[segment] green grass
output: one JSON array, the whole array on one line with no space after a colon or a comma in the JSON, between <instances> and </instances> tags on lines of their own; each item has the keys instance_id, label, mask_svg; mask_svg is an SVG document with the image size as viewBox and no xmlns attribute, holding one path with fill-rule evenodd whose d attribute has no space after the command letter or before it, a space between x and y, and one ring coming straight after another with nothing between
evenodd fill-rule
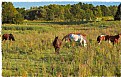
<instances>
[{"instance_id":1,"label":"green grass","mask_svg":"<svg viewBox=\"0 0 121 77\"><path fill-rule=\"evenodd\" d=\"M12 33L15 37L16 42L4 41L2 43L2 74L4 77L9 76L29 76L48 77L56 77L61 74L63 77L72 76L81 77L81 76L85 77L90 76L117 76L121 75L120 68L121 70L121 60L120 58L121 54L120 49L121 51L121 39L119 44L114 46L106 42L103 42L99 45L97 44L96 39L98 35L103 34L109 34L113 35L119 33L121 33L120 23L121 23L120 21L107 21L102 22L91 22L83 24L73 25L68 25L64 24L64 25L49 23L49 25L45 23L46 24L37 24L42 22L38 22L34 24L28 24L30 25L24 24L18 25L4 24L2 27L2 34L5 33ZM86 47L82 47L76 46L68 48L68 44L66 46L64 41L59 54L59 55L55 54L54 47L53 49L52 43L54 39L55 36L59 36L60 40L62 37L71 32L78 32L83 33L87 35L88 46Z\"/></svg>"}]
</instances>

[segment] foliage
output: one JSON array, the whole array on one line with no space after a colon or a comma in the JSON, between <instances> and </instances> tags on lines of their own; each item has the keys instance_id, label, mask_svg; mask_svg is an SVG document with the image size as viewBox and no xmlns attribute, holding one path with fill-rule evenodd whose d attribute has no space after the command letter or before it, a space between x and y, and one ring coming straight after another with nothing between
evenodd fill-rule
<instances>
[{"instance_id":1,"label":"foliage","mask_svg":"<svg viewBox=\"0 0 121 77\"><path fill-rule=\"evenodd\" d=\"M91 4L90 4L79 2L79 3L72 5L69 4L65 5L50 4L50 5L35 7L31 7L30 9L26 10L23 8L17 8L17 9L22 15L22 17L23 15L25 19L30 20L39 20L54 21L54 22L57 21L81 21L79 20L84 21L95 21L96 19L96 18L108 16L114 16L116 12L117 6L110 6L100 5L94 6Z\"/></svg>"},{"instance_id":2,"label":"foliage","mask_svg":"<svg viewBox=\"0 0 121 77\"><path fill-rule=\"evenodd\" d=\"M111 12L109 8L104 5L100 5L101 10L102 12L102 16L110 16L111 14Z\"/></svg>"},{"instance_id":3,"label":"foliage","mask_svg":"<svg viewBox=\"0 0 121 77\"><path fill-rule=\"evenodd\" d=\"M118 7L117 11L114 17L114 20L121 20L121 3Z\"/></svg>"},{"instance_id":4,"label":"foliage","mask_svg":"<svg viewBox=\"0 0 121 77\"><path fill-rule=\"evenodd\" d=\"M44 21L42 20L47 21L70 21L68 22L77 21L94 21L99 18L103 17L112 16L112 18L115 14L117 9L117 6L110 6L100 5L94 6L91 4L84 3L80 2L76 4L72 5L68 4L66 5L62 5L52 4L44 6L34 7L34 6L27 10L24 9L26 8L17 8L15 9L12 3L8 2L3 2L2 5L2 17L3 21L1 22L6 23L21 23L22 20L23 22L23 18L29 20L39 20ZM8 10L9 10L9 12L5 12Z\"/></svg>"},{"instance_id":5,"label":"foliage","mask_svg":"<svg viewBox=\"0 0 121 77\"><path fill-rule=\"evenodd\" d=\"M2 2L2 23L15 23L13 24L17 23L21 23L23 20L23 18L20 13L16 10L11 2Z\"/></svg>"}]
</instances>

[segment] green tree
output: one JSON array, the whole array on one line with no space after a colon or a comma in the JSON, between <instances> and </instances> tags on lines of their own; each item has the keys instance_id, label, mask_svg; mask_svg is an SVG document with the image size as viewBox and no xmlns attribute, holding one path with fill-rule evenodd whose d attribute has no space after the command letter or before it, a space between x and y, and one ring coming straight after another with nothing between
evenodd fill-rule
<instances>
[{"instance_id":1,"label":"green tree","mask_svg":"<svg viewBox=\"0 0 121 77\"><path fill-rule=\"evenodd\" d=\"M47 14L46 15L46 20L54 20L54 16L55 18L54 14L54 10L52 9L54 9L53 5L50 5L46 7Z\"/></svg>"},{"instance_id":2,"label":"green tree","mask_svg":"<svg viewBox=\"0 0 121 77\"><path fill-rule=\"evenodd\" d=\"M84 10L90 9L89 8L89 4L82 3L84 4L80 7Z\"/></svg>"},{"instance_id":3,"label":"green tree","mask_svg":"<svg viewBox=\"0 0 121 77\"><path fill-rule=\"evenodd\" d=\"M111 16L111 12L109 8L104 5L100 5L102 13L102 16Z\"/></svg>"},{"instance_id":4,"label":"green tree","mask_svg":"<svg viewBox=\"0 0 121 77\"><path fill-rule=\"evenodd\" d=\"M66 21L70 21L73 20L73 17L70 11L71 9L71 5L69 4L65 6L64 9L64 17Z\"/></svg>"},{"instance_id":5,"label":"green tree","mask_svg":"<svg viewBox=\"0 0 121 77\"><path fill-rule=\"evenodd\" d=\"M88 9L85 11L85 15L87 15L85 17L87 21L92 20L96 19L95 18L92 10Z\"/></svg>"},{"instance_id":6,"label":"green tree","mask_svg":"<svg viewBox=\"0 0 121 77\"><path fill-rule=\"evenodd\" d=\"M93 8L93 13L95 17L102 17L102 12L100 6L97 6Z\"/></svg>"},{"instance_id":7,"label":"green tree","mask_svg":"<svg viewBox=\"0 0 121 77\"><path fill-rule=\"evenodd\" d=\"M25 8L16 8L16 10L23 16L21 17L25 17L26 13L26 12Z\"/></svg>"},{"instance_id":8,"label":"green tree","mask_svg":"<svg viewBox=\"0 0 121 77\"><path fill-rule=\"evenodd\" d=\"M16 14L14 19L13 23L17 24L22 23L22 22L24 19L22 15L23 14Z\"/></svg>"},{"instance_id":9,"label":"green tree","mask_svg":"<svg viewBox=\"0 0 121 77\"><path fill-rule=\"evenodd\" d=\"M2 2L2 23L21 23L23 20L22 19L24 18L20 18L23 17L21 15L14 7L12 3L10 2ZM18 15L22 17L19 17L19 18L15 16L19 16ZM22 20L18 22L17 22L18 20Z\"/></svg>"},{"instance_id":10,"label":"green tree","mask_svg":"<svg viewBox=\"0 0 121 77\"><path fill-rule=\"evenodd\" d=\"M83 22L85 18L86 17L85 10L81 9L80 10L80 18Z\"/></svg>"},{"instance_id":11,"label":"green tree","mask_svg":"<svg viewBox=\"0 0 121 77\"><path fill-rule=\"evenodd\" d=\"M113 5L115 6L109 6L109 8L111 12L111 16L113 16L114 17L116 13L117 9L117 6Z\"/></svg>"},{"instance_id":12,"label":"green tree","mask_svg":"<svg viewBox=\"0 0 121 77\"><path fill-rule=\"evenodd\" d=\"M120 5L119 5L116 13L114 17L114 20L121 20L121 2Z\"/></svg>"},{"instance_id":13,"label":"green tree","mask_svg":"<svg viewBox=\"0 0 121 77\"><path fill-rule=\"evenodd\" d=\"M70 11L74 19L75 20L79 20L80 18L80 5L78 4L73 5L71 6L71 10Z\"/></svg>"},{"instance_id":14,"label":"green tree","mask_svg":"<svg viewBox=\"0 0 121 77\"><path fill-rule=\"evenodd\" d=\"M39 9L35 10L37 9L33 10L29 10L26 15L26 18L29 20L39 20L41 16L41 12L40 14L41 10L37 10Z\"/></svg>"},{"instance_id":15,"label":"green tree","mask_svg":"<svg viewBox=\"0 0 121 77\"><path fill-rule=\"evenodd\" d=\"M60 5L62 6L59 6L60 10L59 9L60 13L59 11L59 17L58 15L59 19L60 20L64 20L64 6Z\"/></svg>"}]
</instances>

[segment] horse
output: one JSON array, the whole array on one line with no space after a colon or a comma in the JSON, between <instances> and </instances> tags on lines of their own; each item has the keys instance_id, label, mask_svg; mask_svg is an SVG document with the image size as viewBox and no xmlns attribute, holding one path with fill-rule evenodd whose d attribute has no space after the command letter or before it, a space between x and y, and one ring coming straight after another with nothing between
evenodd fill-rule
<instances>
[{"instance_id":1,"label":"horse","mask_svg":"<svg viewBox=\"0 0 121 77\"><path fill-rule=\"evenodd\" d=\"M71 33L67 34L67 35L63 37L62 42L65 38L66 43L69 42L73 42L71 41L77 42L81 44L81 46L85 46L84 47L88 44L87 43L85 35L86 36L85 34L75 33Z\"/></svg>"},{"instance_id":2,"label":"horse","mask_svg":"<svg viewBox=\"0 0 121 77\"><path fill-rule=\"evenodd\" d=\"M15 41L15 39L13 35L14 34L3 34L2 37L2 41L5 40L10 40Z\"/></svg>"},{"instance_id":3,"label":"horse","mask_svg":"<svg viewBox=\"0 0 121 77\"><path fill-rule=\"evenodd\" d=\"M114 46L114 44L119 42L119 38L121 37L121 34L118 34L113 36L107 35L101 35L97 37L97 41L100 45L101 41L105 40L103 41L109 41L109 44L111 42Z\"/></svg>"},{"instance_id":4,"label":"horse","mask_svg":"<svg viewBox=\"0 0 121 77\"><path fill-rule=\"evenodd\" d=\"M119 38L121 38L121 34L116 34L118 35L110 36L109 35L109 39L112 44L113 42L113 46L116 42L118 45L119 41Z\"/></svg>"},{"instance_id":5,"label":"horse","mask_svg":"<svg viewBox=\"0 0 121 77\"><path fill-rule=\"evenodd\" d=\"M53 42L53 45L55 49L55 51L58 55L59 53L59 51L62 44L62 40L59 39L57 35L57 38L56 36Z\"/></svg>"},{"instance_id":6,"label":"horse","mask_svg":"<svg viewBox=\"0 0 121 77\"><path fill-rule=\"evenodd\" d=\"M109 42L109 35L101 35L97 37L97 41L99 45L102 41L107 41L108 40Z\"/></svg>"}]
</instances>

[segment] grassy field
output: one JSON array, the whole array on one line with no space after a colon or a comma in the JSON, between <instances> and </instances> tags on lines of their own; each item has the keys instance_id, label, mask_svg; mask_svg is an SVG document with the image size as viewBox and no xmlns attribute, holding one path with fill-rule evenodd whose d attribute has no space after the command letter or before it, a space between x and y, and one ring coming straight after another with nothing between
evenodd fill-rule
<instances>
[{"instance_id":1,"label":"grassy field","mask_svg":"<svg viewBox=\"0 0 121 77\"><path fill-rule=\"evenodd\" d=\"M28 77L26 76L34 77L32 76L45 77L60 77L58 76L65 77L77 77L98 76L115 76L119 77L121 74L121 39L119 44L114 46L113 45L103 41L100 45L97 44L96 39L98 35L105 34L115 35L116 34L121 33L121 21L105 21L101 22L88 22L75 24L71 23L72 24L65 23L61 24L61 22L56 23L36 22L31 22L18 25L8 24L3 24L2 27L2 34L7 33L12 33L14 36L16 41L15 42L5 41L2 42L2 74L4 77L11 76L21 76ZM82 47L76 46L72 47L68 47L69 42L66 44L63 40L63 44L61 48L60 53L59 55L55 54L54 47L53 49L52 43L54 39L55 36L59 36L60 39L62 39L64 35L65 35L72 32L78 32L86 34L86 37L88 42L88 46L86 47Z\"/></svg>"}]
</instances>

